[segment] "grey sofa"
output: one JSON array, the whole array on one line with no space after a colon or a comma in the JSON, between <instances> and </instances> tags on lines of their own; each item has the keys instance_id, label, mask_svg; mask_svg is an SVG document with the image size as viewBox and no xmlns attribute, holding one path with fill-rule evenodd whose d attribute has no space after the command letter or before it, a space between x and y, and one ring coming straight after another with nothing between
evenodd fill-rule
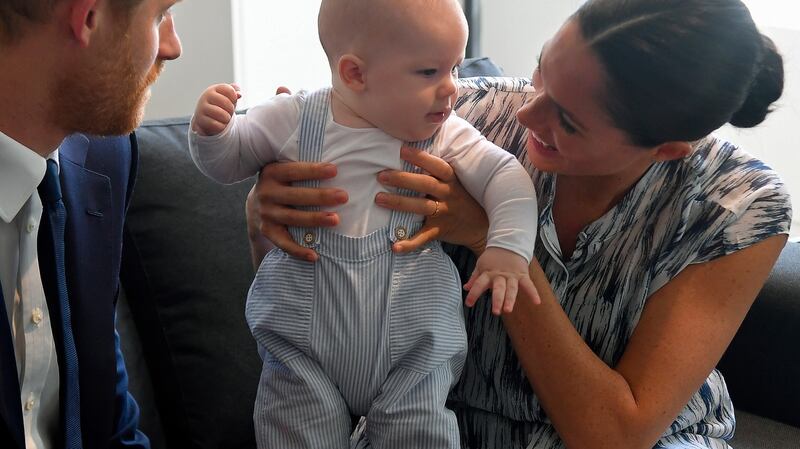
<instances>
[{"instance_id":1,"label":"grey sofa","mask_svg":"<svg viewBox=\"0 0 800 449\"><path fill-rule=\"evenodd\" d=\"M142 409L141 426L151 437L154 448L255 448L251 415L261 363L244 319L244 301L252 274L244 222L243 202L252 182L222 187L199 174L188 156L186 138L188 118L147 122L136 131L140 163L138 179L126 226L122 276L124 292L118 314L118 326L123 342L133 391ZM800 244L789 245L721 364L738 411L739 430L732 444L736 449L765 448L800 448L800 351L796 348L800 340ZM461 71L467 74L500 74L486 60L476 60Z\"/></svg>"}]
</instances>

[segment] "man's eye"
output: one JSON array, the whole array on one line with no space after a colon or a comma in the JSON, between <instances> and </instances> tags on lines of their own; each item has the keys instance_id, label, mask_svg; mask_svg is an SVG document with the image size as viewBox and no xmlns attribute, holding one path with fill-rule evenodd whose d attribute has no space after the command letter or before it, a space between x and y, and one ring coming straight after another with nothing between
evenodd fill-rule
<instances>
[{"instance_id":1,"label":"man's eye","mask_svg":"<svg viewBox=\"0 0 800 449\"><path fill-rule=\"evenodd\" d=\"M424 76L429 77L436 75L437 71L437 69L423 69L418 71L419 74Z\"/></svg>"}]
</instances>

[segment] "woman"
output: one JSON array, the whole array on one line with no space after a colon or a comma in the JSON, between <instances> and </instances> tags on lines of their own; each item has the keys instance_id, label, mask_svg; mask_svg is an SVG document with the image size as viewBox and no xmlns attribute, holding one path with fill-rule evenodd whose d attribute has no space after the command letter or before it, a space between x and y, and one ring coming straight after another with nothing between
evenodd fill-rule
<instances>
[{"instance_id":1,"label":"woman","mask_svg":"<svg viewBox=\"0 0 800 449\"><path fill-rule=\"evenodd\" d=\"M745 128L761 123L782 91L782 61L770 40L758 32L745 6L739 0L590 0L581 7L543 48L533 77L534 95L517 113L518 122L529 130L522 161L529 166L539 194L540 236L530 274L541 294L541 306L520 295L513 313L493 318L484 300L467 312L470 352L462 379L451 394L451 404L459 416L464 447L511 448L726 448L734 427L733 408L722 376L714 369L759 291L786 241L792 215L787 192L775 173L741 150L706 135L727 122ZM378 177L385 185L406 187L428 195L428 199L378 195L377 204L430 216L424 230L394 249L406 252L433 238L467 246L479 254L486 227L482 213L460 187L448 165L425 154L406 152L405 157L432 174L383 173ZM331 166L289 165L266 167L258 189L265 234L281 247L299 256L308 252L287 239L282 225L331 225L338 219L334 214L292 210L279 204L331 206L347 199L345 193L334 189L311 191L285 186L290 181L336 174Z\"/></svg>"}]
</instances>

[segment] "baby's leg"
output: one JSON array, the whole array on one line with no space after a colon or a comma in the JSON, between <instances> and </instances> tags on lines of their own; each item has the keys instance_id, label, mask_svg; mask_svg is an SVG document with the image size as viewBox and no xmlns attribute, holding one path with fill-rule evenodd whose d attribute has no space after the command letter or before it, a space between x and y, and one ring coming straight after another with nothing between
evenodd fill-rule
<instances>
[{"instance_id":1,"label":"baby's leg","mask_svg":"<svg viewBox=\"0 0 800 449\"><path fill-rule=\"evenodd\" d=\"M293 357L285 365L267 353L265 357L254 410L254 421L257 444L260 449L309 449L313 448L348 449L351 421L349 410L338 390L316 362L304 355Z\"/></svg>"},{"instance_id":2,"label":"baby's leg","mask_svg":"<svg viewBox=\"0 0 800 449\"><path fill-rule=\"evenodd\" d=\"M459 433L455 414L444 406L448 393L460 370L451 363L445 363L426 375L402 368L395 368L388 377L379 396L375 400L366 420L366 437L374 448L386 449L393 448L438 449L459 448Z\"/></svg>"}]
</instances>

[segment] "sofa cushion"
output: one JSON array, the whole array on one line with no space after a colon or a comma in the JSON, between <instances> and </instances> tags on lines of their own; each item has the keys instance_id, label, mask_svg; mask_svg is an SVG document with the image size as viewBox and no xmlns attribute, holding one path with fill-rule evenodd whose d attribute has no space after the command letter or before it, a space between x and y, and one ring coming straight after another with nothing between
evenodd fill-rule
<instances>
[{"instance_id":1,"label":"sofa cushion","mask_svg":"<svg viewBox=\"0 0 800 449\"><path fill-rule=\"evenodd\" d=\"M253 181L224 187L203 176L190 159L187 148L188 118L145 123L136 131L140 152L138 180L126 223L122 280L152 378L155 395L167 442L172 448L227 448L254 447L252 411L260 368L260 359L244 318L244 304L252 273L244 216L244 199Z\"/></svg>"},{"instance_id":2,"label":"sofa cushion","mask_svg":"<svg viewBox=\"0 0 800 449\"><path fill-rule=\"evenodd\" d=\"M733 403L738 408L774 420L800 427L800 389L797 385L800 378L800 351L797 346L800 341L800 243L787 243L777 263L718 367L726 379Z\"/></svg>"}]
</instances>

